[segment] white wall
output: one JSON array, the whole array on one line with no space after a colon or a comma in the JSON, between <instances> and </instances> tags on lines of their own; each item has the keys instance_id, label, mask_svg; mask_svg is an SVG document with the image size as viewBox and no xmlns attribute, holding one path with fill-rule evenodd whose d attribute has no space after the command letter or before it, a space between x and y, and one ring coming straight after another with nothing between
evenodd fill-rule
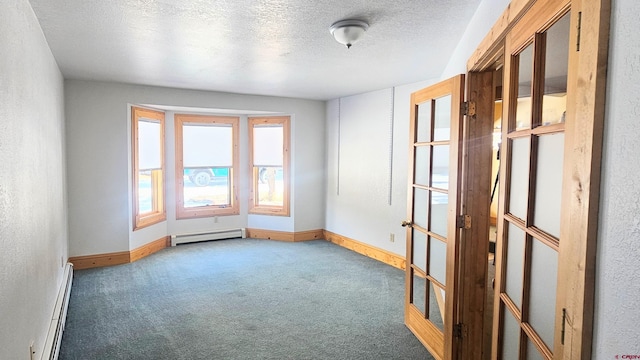
<instances>
[{"instance_id":1,"label":"white wall","mask_svg":"<svg viewBox=\"0 0 640 360\"><path fill-rule=\"evenodd\" d=\"M446 79L462 73L466 73L467 67L467 61L487 34L510 3L510 0L483 0L470 21L462 37L458 43L445 69L442 74L441 79Z\"/></svg>"},{"instance_id":2,"label":"white wall","mask_svg":"<svg viewBox=\"0 0 640 360\"><path fill-rule=\"evenodd\" d=\"M399 225L407 216L407 168L409 125L410 93L436 83L437 78L412 84L395 87L393 141L392 149L390 124L392 88L332 100L327 103L327 174L326 229L339 234L404 256L406 251L405 232ZM479 6L456 47L441 78L443 79L466 72L466 61L508 5L509 0L484 0ZM389 165L391 152L393 163L391 189L391 205L389 205ZM394 234L395 242L390 242L390 234ZM338 183L340 192L338 196Z\"/></svg>"},{"instance_id":3,"label":"white wall","mask_svg":"<svg viewBox=\"0 0 640 360\"><path fill-rule=\"evenodd\" d=\"M0 266L0 359L29 359L29 342L34 341L37 359L41 354L62 276L63 262L67 257L67 229L65 188L63 80L29 3L25 0L9 0L0 2L0 84L0 162L3 166L0 175Z\"/></svg>"},{"instance_id":4,"label":"white wall","mask_svg":"<svg viewBox=\"0 0 640 360\"><path fill-rule=\"evenodd\" d=\"M640 355L640 312L637 308L640 304L640 219L640 168L636 165L640 154L640 36L638 32L637 16L640 12L640 2L632 0L613 0L612 13L605 124L598 244L596 292L594 359L612 359L618 354L622 360L624 355Z\"/></svg>"},{"instance_id":5,"label":"white wall","mask_svg":"<svg viewBox=\"0 0 640 360\"><path fill-rule=\"evenodd\" d=\"M426 81L327 101L327 136L326 229L330 231L392 252L404 256L406 247L405 230L399 225L407 217L407 167L408 159L410 96L412 92L430 85L436 81ZM390 241L390 234L394 234L395 242Z\"/></svg>"},{"instance_id":6,"label":"white wall","mask_svg":"<svg viewBox=\"0 0 640 360\"><path fill-rule=\"evenodd\" d=\"M323 185L325 132L324 127L325 111L324 102L307 100L198 91L76 80L67 80L64 85L67 116L68 175L69 189L69 218L70 256L78 256L131 250L171 233L243 227L266 228L283 231L301 231L324 228L324 189ZM215 109L237 109L283 113L292 115L292 165L291 216L285 217L246 215L248 182L241 183L241 215L218 217L218 224L211 218L183 220L176 221L173 198L173 152L174 146L171 137L167 136L167 192L168 221L136 232L131 232L130 129L129 104L144 104ZM167 117L167 135L172 133L173 118L170 113ZM247 149L246 145L240 149L241 159L247 159ZM240 134L246 134L246 122Z\"/></svg>"}]
</instances>

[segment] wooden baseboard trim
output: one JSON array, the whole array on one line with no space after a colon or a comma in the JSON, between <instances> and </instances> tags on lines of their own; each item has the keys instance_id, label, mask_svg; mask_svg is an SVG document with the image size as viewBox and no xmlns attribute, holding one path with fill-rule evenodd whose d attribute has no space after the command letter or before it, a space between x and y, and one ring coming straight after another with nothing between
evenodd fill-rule
<instances>
[{"instance_id":1,"label":"wooden baseboard trim","mask_svg":"<svg viewBox=\"0 0 640 360\"><path fill-rule=\"evenodd\" d=\"M294 241L304 241L315 240L324 239L324 230L320 229L315 229L317 230L313 230L298 232L294 232Z\"/></svg>"},{"instance_id":2,"label":"wooden baseboard trim","mask_svg":"<svg viewBox=\"0 0 640 360\"><path fill-rule=\"evenodd\" d=\"M263 239L293 242L313 240L319 239L323 239L323 229L298 232L289 232L269 230L260 229L256 229L246 228L246 236L249 238Z\"/></svg>"},{"instance_id":3,"label":"wooden baseboard trim","mask_svg":"<svg viewBox=\"0 0 640 360\"><path fill-rule=\"evenodd\" d=\"M130 251L122 251L124 252L119 252L100 254L84 256L70 257L68 261L73 264L75 270L87 269L92 268L110 266L116 265L125 264L130 262Z\"/></svg>"},{"instance_id":4,"label":"wooden baseboard trim","mask_svg":"<svg viewBox=\"0 0 640 360\"><path fill-rule=\"evenodd\" d=\"M170 238L166 236L130 251L117 252L83 256L71 257L68 261L72 263L75 269L79 270L100 267L119 265L133 262L159 251L170 246Z\"/></svg>"},{"instance_id":5,"label":"wooden baseboard trim","mask_svg":"<svg viewBox=\"0 0 640 360\"><path fill-rule=\"evenodd\" d=\"M328 241L374 259L402 270L405 270L406 266L406 261L404 257L382 249L358 241L347 237L324 230L324 238Z\"/></svg>"},{"instance_id":6,"label":"wooden baseboard trim","mask_svg":"<svg viewBox=\"0 0 640 360\"><path fill-rule=\"evenodd\" d=\"M130 252L130 262L133 262L150 255L161 250L170 246L170 237L166 236L146 244L131 251Z\"/></svg>"}]
</instances>

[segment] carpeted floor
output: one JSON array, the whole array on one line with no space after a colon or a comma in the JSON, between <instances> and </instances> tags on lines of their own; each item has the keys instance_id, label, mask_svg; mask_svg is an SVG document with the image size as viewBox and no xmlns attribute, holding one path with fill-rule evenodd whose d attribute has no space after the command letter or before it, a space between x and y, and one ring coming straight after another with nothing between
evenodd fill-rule
<instances>
[{"instance_id":1,"label":"carpeted floor","mask_svg":"<svg viewBox=\"0 0 640 360\"><path fill-rule=\"evenodd\" d=\"M76 271L59 359L373 359L433 359L403 323L404 272L322 240L296 243L249 239L235 239L186 245L167 249L131 264L102 268Z\"/></svg>"}]
</instances>

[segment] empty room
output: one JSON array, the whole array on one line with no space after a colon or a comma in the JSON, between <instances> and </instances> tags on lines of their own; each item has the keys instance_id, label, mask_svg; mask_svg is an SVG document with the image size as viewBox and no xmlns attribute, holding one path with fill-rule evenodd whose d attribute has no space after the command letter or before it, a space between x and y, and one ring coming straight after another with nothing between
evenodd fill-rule
<instances>
[{"instance_id":1,"label":"empty room","mask_svg":"<svg viewBox=\"0 0 640 360\"><path fill-rule=\"evenodd\" d=\"M640 170L632 164L640 154L640 36L636 30L640 4L632 0L405 0L401 1L203 0L7 0L0 2L0 298L0 359L640 359L639 266Z\"/></svg>"}]
</instances>

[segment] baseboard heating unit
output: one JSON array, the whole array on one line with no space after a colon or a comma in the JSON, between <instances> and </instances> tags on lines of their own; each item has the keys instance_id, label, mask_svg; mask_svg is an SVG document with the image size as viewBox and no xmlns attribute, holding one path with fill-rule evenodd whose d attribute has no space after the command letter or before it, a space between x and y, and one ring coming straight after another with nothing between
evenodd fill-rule
<instances>
[{"instance_id":1,"label":"baseboard heating unit","mask_svg":"<svg viewBox=\"0 0 640 360\"><path fill-rule=\"evenodd\" d=\"M66 320L66 318L73 277L73 265L70 263L66 263L62 282L55 305L54 310L49 329L40 360L54 360L58 359L59 351Z\"/></svg>"},{"instance_id":2,"label":"baseboard heating unit","mask_svg":"<svg viewBox=\"0 0 640 360\"><path fill-rule=\"evenodd\" d=\"M218 230L196 233L181 234L175 235L171 235L171 246L175 246L179 244L215 240L229 239L236 238L246 238L246 232L245 228L240 228L238 229Z\"/></svg>"}]
</instances>

